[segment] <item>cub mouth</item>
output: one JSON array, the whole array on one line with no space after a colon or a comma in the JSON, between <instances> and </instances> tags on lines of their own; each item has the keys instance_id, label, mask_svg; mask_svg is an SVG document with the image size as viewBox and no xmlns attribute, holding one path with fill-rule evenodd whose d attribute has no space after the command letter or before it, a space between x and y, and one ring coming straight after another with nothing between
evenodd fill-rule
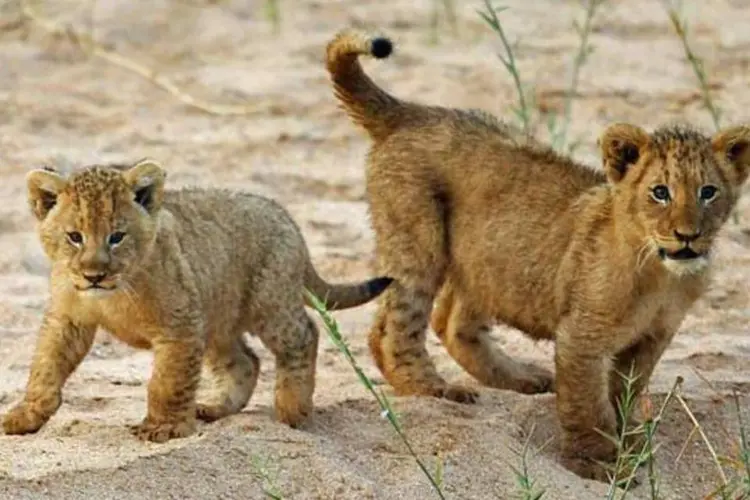
<instances>
[{"instance_id":1,"label":"cub mouth","mask_svg":"<svg viewBox=\"0 0 750 500\"><path fill-rule=\"evenodd\" d=\"M96 284L85 287L75 286L76 290L80 292L110 292L115 290L116 286L106 287Z\"/></svg>"},{"instance_id":2,"label":"cub mouth","mask_svg":"<svg viewBox=\"0 0 750 500\"><path fill-rule=\"evenodd\" d=\"M688 247L684 247L679 250L674 252L670 252L663 248L659 248L658 253L659 253L659 257L663 260L669 259L673 260L684 261L696 259L704 256L704 254L696 252L692 248Z\"/></svg>"}]
</instances>

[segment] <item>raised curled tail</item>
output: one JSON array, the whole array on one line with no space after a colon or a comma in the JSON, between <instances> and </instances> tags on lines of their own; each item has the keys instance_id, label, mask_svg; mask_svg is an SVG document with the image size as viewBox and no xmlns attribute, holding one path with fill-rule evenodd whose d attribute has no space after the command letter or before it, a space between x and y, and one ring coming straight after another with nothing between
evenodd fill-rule
<instances>
[{"instance_id":1,"label":"raised curled tail","mask_svg":"<svg viewBox=\"0 0 750 500\"><path fill-rule=\"evenodd\" d=\"M358 32L346 30L337 34L327 47L327 67L333 82L335 95L354 122L361 126L376 140L385 138L397 123L398 113L393 113L402 103L376 85L363 71L358 59L360 55L368 55L380 59L386 58L392 53L393 45L387 37L372 37Z\"/></svg>"},{"instance_id":2,"label":"raised curled tail","mask_svg":"<svg viewBox=\"0 0 750 500\"><path fill-rule=\"evenodd\" d=\"M329 284L319 276L311 263L305 277L305 287L324 303L328 310L340 310L355 307L371 301L378 296L389 286L393 279L388 277L378 277L354 284ZM308 306L312 306L306 295L305 300Z\"/></svg>"}]
</instances>

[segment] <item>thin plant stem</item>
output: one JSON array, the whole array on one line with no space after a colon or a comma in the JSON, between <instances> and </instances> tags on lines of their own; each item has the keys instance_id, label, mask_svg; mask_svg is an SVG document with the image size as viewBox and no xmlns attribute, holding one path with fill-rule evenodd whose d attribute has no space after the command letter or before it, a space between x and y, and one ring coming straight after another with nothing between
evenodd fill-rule
<instances>
[{"instance_id":1,"label":"thin plant stem","mask_svg":"<svg viewBox=\"0 0 750 500\"><path fill-rule=\"evenodd\" d=\"M597 9L606 0L586 0L586 5L584 21L582 26L576 22L574 26L580 38L580 42L578 50L573 61L571 76L564 103L563 122L558 132L553 135L553 146L557 149L562 147L566 142L568 133L572 118L572 106L579 84L580 71L592 49L589 43L589 39L592 29L592 22Z\"/></svg>"},{"instance_id":2,"label":"thin plant stem","mask_svg":"<svg viewBox=\"0 0 750 500\"><path fill-rule=\"evenodd\" d=\"M655 492L658 489L656 484L655 471L653 464L655 452L658 447L654 445L654 436L664 416L667 406L672 399L675 398L683 383L683 377L677 377L674 383L665 398L658 412L653 417L649 416L643 427L643 432L647 432L643 445L632 462L632 469L631 473L624 484L624 493L620 500L624 499L631 486L636 474L637 469L647 460L649 461L649 480L651 492ZM641 431L635 430L636 434Z\"/></svg>"},{"instance_id":3,"label":"thin plant stem","mask_svg":"<svg viewBox=\"0 0 750 500\"><path fill-rule=\"evenodd\" d=\"M528 457L531 439L535 429L535 425L533 424L524 442L521 451L515 453L520 456L521 465L519 469L511 465L510 467L514 474L520 490L520 496L522 500L540 500L546 492L544 489L537 491L535 488L536 480L530 478L530 473L528 465ZM543 448L553 439L551 438L541 447Z\"/></svg>"},{"instance_id":4,"label":"thin plant stem","mask_svg":"<svg viewBox=\"0 0 750 500\"><path fill-rule=\"evenodd\" d=\"M281 19L280 0L266 0L265 5L265 13L269 20L272 24L274 34L279 34L281 29Z\"/></svg>"},{"instance_id":5,"label":"thin plant stem","mask_svg":"<svg viewBox=\"0 0 750 500\"><path fill-rule=\"evenodd\" d=\"M720 130L720 110L716 107L710 94L710 90L704 67L704 63L695 53L692 49L689 42L687 33L688 29L687 23L683 20L678 7L668 0L664 0L663 3L667 12L670 22L676 34L681 41L683 50L686 58L691 65L698 82L704 106L708 110L716 130Z\"/></svg>"},{"instance_id":6,"label":"thin plant stem","mask_svg":"<svg viewBox=\"0 0 750 500\"><path fill-rule=\"evenodd\" d=\"M489 0L483 0L486 11L478 11L478 13L499 37L506 55L498 53L498 57L506 69L512 76L518 99L518 107L513 110L521 122L523 131L527 136L530 132L531 120L531 114L524 90L512 47L508 40L497 15L497 13L507 9L504 7L494 8Z\"/></svg>"},{"instance_id":7,"label":"thin plant stem","mask_svg":"<svg viewBox=\"0 0 750 500\"><path fill-rule=\"evenodd\" d=\"M376 391L373 383L364 373L358 364L347 344L340 332L337 321L331 316L324 303L310 291L305 290L310 304L322 319L329 338L343 355L354 371L362 384L372 395L382 410L382 416L386 418L417 463L422 472L428 479L440 499L445 499L440 485L442 477L438 480L429 470L413 448L394 411L385 393ZM440 476L442 476L442 466L440 466Z\"/></svg>"}]
</instances>

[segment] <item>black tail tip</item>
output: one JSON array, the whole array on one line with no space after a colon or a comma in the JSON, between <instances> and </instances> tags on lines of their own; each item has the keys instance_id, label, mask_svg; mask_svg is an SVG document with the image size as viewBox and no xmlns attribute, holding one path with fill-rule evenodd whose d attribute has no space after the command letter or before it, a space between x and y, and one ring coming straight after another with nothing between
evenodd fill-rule
<instances>
[{"instance_id":1,"label":"black tail tip","mask_svg":"<svg viewBox=\"0 0 750 500\"><path fill-rule=\"evenodd\" d=\"M387 38L383 37L379 37L372 40L371 45L371 55L378 59L382 59L387 57L392 54L393 49L393 45L391 41Z\"/></svg>"},{"instance_id":2,"label":"black tail tip","mask_svg":"<svg viewBox=\"0 0 750 500\"><path fill-rule=\"evenodd\" d=\"M392 277L381 277L375 278L369 281L367 286L370 293L374 296L381 294L394 280Z\"/></svg>"}]
</instances>

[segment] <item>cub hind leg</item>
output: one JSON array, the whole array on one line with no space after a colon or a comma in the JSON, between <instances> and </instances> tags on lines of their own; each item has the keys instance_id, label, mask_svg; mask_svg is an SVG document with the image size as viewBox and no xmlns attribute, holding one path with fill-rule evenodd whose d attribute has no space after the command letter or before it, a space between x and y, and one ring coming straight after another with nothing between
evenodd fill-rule
<instances>
[{"instance_id":1,"label":"cub hind leg","mask_svg":"<svg viewBox=\"0 0 750 500\"><path fill-rule=\"evenodd\" d=\"M407 289L395 281L385 292L369 337L369 345L380 370L399 395L426 395L444 398L463 403L474 403L479 395L474 389L447 383L438 373L425 347L427 323L432 304L431 296L425 292Z\"/></svg>"},{"instance_id":2,"label":"cub hind leg","mask_svg":"<svg viewBox=\"0 0 750 500\"><path fill-rule=\"evenodd\" d=\"M430 319L430 327L441 339L446 332L453 305L455 298L455 291L449 277L442 286L436 299L432 311Z\"/></svg>"},{"instance_id":3,"label":"cub hind leg","mask_svg":"<svg viewBox=\"0 0 750 500\"><path fill-rule=\"evenodd\" d=\"M554 391L554 377L550 371L532 364L520 363L509 356L498 346L493 343L490 337L490 324L482 315L473 311L470 305L460 297L448 282L445 287L433 315L433 324L439 337L451 357L470 374L484 385L529 394Z\"/></svg>"},{"instance_id":4,"label":"cub hind leg","mask_svg":"<svg viewBox=\"0 0 750 500\"><path fill-rule=\"evenodd\" d=\"M368 338L369 347L376 364L386 380L399 395L426 395L445 398L460 402L474 402L479 395L475 390L447 383L438 373L425 345L428 322L434 296L442 281L448 264L446 226L448 217L449 203L444 193L441 193L432 176L404 170L402 156L390 149L374 148L371 152L367 172L367 188L372 222L376 236L376 250L379 273L392 277L394 281L378 300L378 310Z\"/></svg>"},{"instance_id":5,"label":"cub hind leg","mask_svg":"<svg viewBox=\"0 0 750 500\"><path fill-rule=\"evenodd\" d=\"M196 410L197 418L209 422L240 412L246 405L254 392L258 379L260 364L259 359L250 347L246 345L241 336L241 334L233 338L218 339L211 339L207 348L203 363L204 370L211 384L207 393L200 395Z\"/></svg>"},{"instance_id":6,"label":"cub hind leg","mask_svg":"<svg viewBox=\"0 0 750 500\"><path fill-rule=\"evenodd\" d=\"M295 311L278 310L272 320L267 321L260 336L263 343L274 354L276 363L275 400L275 412L278 420L292 427L298 427L309 417L313 410L313 395L315 388L315 378L318 342L319 336L318 328L300 304L299 309Z\"/></svg>"}]
</instances>

